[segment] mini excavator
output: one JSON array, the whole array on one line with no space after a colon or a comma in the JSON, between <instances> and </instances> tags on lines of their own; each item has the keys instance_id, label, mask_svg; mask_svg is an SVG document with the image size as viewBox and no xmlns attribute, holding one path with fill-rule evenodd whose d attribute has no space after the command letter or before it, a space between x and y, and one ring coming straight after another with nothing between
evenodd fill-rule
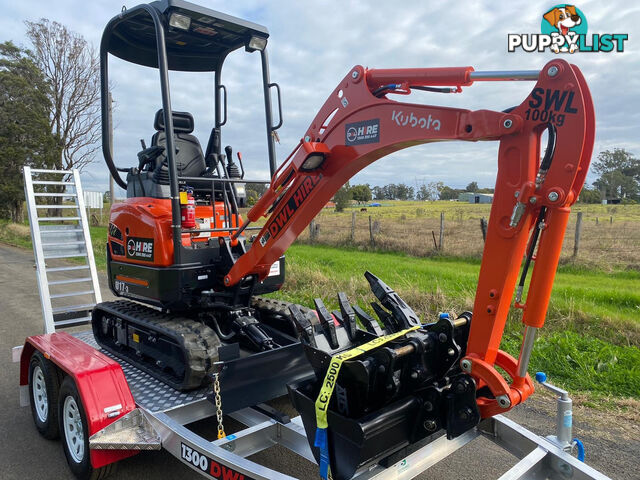
<instances>
[{"instance_id":1,"label":"mini excavator","mask_svg":"<svg viewBox=\"0 0 640 480\"><path fill-rule=\"evenodd\" d=\"M112 205L107 246L109 286L121 300L97 304L92 315L92 327L99 346L180 390L200 388L221 371L227 408L240 408L287 393L300 413L323 477L350 479L357 471L444 429L451 439L474 427L481 419L506 411L523 402L534 390L527 368L537 330L543 326L571 207L581 191L591 159L595 128L594 106L581 70L561 59L554 59L538 71L480 72L470 67L383 69L352 68L331 93L294 149L280 166L276 164L274 138L283 121L279 85L270 81L266 46L269 32L262 26L180 0L162 0L125 10L111 20L104 31L101 48L103 154L113 178L128 194L125 202ZM359 171L384 156L417 145L451 140L499 142L497 179L473 310L452 318L445 313L434 319L421 318L391 288L369 271L364 274L377 301L365 310L338 293L339 310L330 312L319 298L311 308L263 297L284 285L286 250L338 190ZM241 154L234 159L232 146L222 149L222 131L227 119L227 91L220 74L227 55L242 48L261 57L269 168L272 175L267 190L242 217L245 185L259 182L245 178ZM159 70L163 106L154 117L150 147L143 142L136 167L115 167L110 136L108 55ZM421 90L435 94L457 94L477 81L515 81L530 80L536 84L520 105L501 111L458 109L395 100ZM215 121L204 152L194 133L194 119L191 113L172 111L169 90L169 70L213 73ZM523 340L518 360L498 348L515 292L514 307L522 310ZM271 93L277 92L278 122L274 123ZM534 265L525 299L523 294L529 266Z\"/></svg>"}]
</instances>

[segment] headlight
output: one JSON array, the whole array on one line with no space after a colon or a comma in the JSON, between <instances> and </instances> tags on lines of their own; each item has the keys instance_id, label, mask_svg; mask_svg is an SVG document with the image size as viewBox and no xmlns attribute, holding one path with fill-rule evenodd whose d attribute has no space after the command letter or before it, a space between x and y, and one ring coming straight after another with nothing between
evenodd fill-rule
<instances>
[{"instance_id":1,"label":"headlight","mask_svg":"<svg viewBox=\"0 0 640 480\"><path fill-rule=\"evenodd\" d=\"M191 18L185 15L177 13L171 13L169 21L169 25L172 27L184 30L189 30L191 22Z\"/></svg>"},{"instance_id":2,"label":"headlight","mask_svg":"<svg viewBox=\"0 0 640 480\"><path fill-rule=\"evenodd\" d=\"M300 169L304 171L309 171L314 170L321 166L325 159L325 155L321 153L315 153L308 156L302 164Z\"/></svg>"},{"instance_id":3,"label":"headlight","mask_svg":"<svg viewBox=\"0 0 640 480\"><path fill-rule=\"evenodd\" d=\"M256 36L252 36L249 41L246 47L246 50L251 52L256 50L261 51L265 49L267 42L267 38Z\"/></svg>"}]
</instances>

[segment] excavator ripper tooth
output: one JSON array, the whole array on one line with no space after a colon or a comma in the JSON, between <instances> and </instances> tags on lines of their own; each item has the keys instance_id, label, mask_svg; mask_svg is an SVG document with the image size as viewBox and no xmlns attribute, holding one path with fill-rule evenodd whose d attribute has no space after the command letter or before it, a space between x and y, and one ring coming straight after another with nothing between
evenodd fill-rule
<instances>
[{"instance_id":1,"label":"excavator ripper tooth","mask_svg":"<svg viewBox=\"0 0 640 480\"><path fill-rule=\"evenodd\" d=\"M321 299L317 298L313 300L314 302L323 331L328 342L332 349L339 349L339 344L337 337L333 318L325 306Z\"/></svg>"},{"instance_id":2,"label":"excavator ripper tooth","mask_svg":"<svg viewBox=\"0 0 640 480\"><path fill-rule=\"evenodd\" d=\"M292 304L288 307L299 336L300 340L316 348L317 348L314 333L313 326L307 317L302 312L297 304Z\"/></svg>"},{"instance_id":3,"label":"excavator ripper tooth","mask_svg":"<svg viewBox=\"0 0 640 480\"><path fill-rule=\"evenodd\" d=\"M400 329L404 329L419 325L421 324L420 320L416 313L401 299L399 295L385 283L367 270L364 275L370 285L372 291L385 308L391 311Z\"/></svg>"},{"instance_id":4,"label":"excavator ripper tooth","mask_svg":"<svg viewBox=\"0 0 640 480\"><path fill-rule=\"evenodd\" d=\"M347 333L349 337L350 341L354 341L356 336L356 332L357 328L354 310L350 304L346 295L344 292L338 292L338 301L340 309L341 317L341 322Z\"/></svg>"},{"instance_id":5,"label":"excavator ripper tooth","mask_svg":"<svg viewBox=\"0 0 640 480\"><path fill-rule=\"evenodd\" d=\"M357 305L353 305L353 309L355 313L368 332L375 335L379 337L383 335L383 332L378 323L375 319L367 314L362 308Z\"/></svg>"},{"instance_id":6,"label":"excavator ripper tooth","mask_svg":"<svg viewBox=\"0 0 640 480\"><path fill-rule=\"evenodd\" d=\"M385 327L386 333L388 334L396 332L400 330L397 325L392 315L382 308L379 304L375 302L371 302L371 306L378 317Z\"/></svg>"}]
</instances>

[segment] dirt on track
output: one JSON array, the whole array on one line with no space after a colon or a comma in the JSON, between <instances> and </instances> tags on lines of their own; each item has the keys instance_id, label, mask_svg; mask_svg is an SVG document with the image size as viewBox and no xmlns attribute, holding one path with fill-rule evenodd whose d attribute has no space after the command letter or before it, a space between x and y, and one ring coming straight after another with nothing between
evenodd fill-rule
<instances>
[{"instance_id":1,"label":"dirt on track","mask_svg":"<svg viewBox=\"0 0 640 480\"><path fill-rule=\"evenodd\" d=\"M0 378L0 431L2 435L2 447L0 453L1 477L6 480L72 479L59 442L45 440L38 434L32 421L30 409L18 407L18 395L19 369L17 364L11 363L10 348L23 344L26 336L42 333L42 320L32 252L0 244L0 348L2 352L0 366L3 372ZM574 435L582 439L587 449L587 463L614 479L640 479L640 428L637 413L602 412L585 407L576 407L574 419ZM506 453L486 439L478 438L417 478L422 480L479 479L497 478L515 463L515 458ZM162 479L203 479L166 452L143 452L122 462L114 478L125 480ZM553 433L555 426L555 402L551 396L536 393L533 397L507 414L509 418L523 425L536 433L546 435ZM300 479L317 479L317 466L292 455L284 449L275 447L255 455L252 459ZM215 439L215 427L205 420L192 426L196 432ZM103 300L112 298L103 283Z\"/></svg>"}]
</instances>

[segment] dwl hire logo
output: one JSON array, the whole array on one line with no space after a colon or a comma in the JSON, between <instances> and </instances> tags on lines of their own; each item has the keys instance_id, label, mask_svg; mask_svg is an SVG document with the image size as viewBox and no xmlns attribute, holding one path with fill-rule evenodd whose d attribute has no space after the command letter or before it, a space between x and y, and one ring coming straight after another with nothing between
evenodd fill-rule
<instances>
[{"instance_id":1,"label":"dwl hire logo","mask_svg":"<svg viewBox=\"0 0 640 480\"><path fill-rule=\"evenodd\" d=\"M515 52L519 47L526 52L543 52L548 49L555 53L596 52L624 52L624 44L628 39L628 33L595 33L588 37L587 32L587 20L583 12L574 5L559 4L543 14L541 24L541 34L508 34L508 52Z\"/></svg>"}]
</instances>

